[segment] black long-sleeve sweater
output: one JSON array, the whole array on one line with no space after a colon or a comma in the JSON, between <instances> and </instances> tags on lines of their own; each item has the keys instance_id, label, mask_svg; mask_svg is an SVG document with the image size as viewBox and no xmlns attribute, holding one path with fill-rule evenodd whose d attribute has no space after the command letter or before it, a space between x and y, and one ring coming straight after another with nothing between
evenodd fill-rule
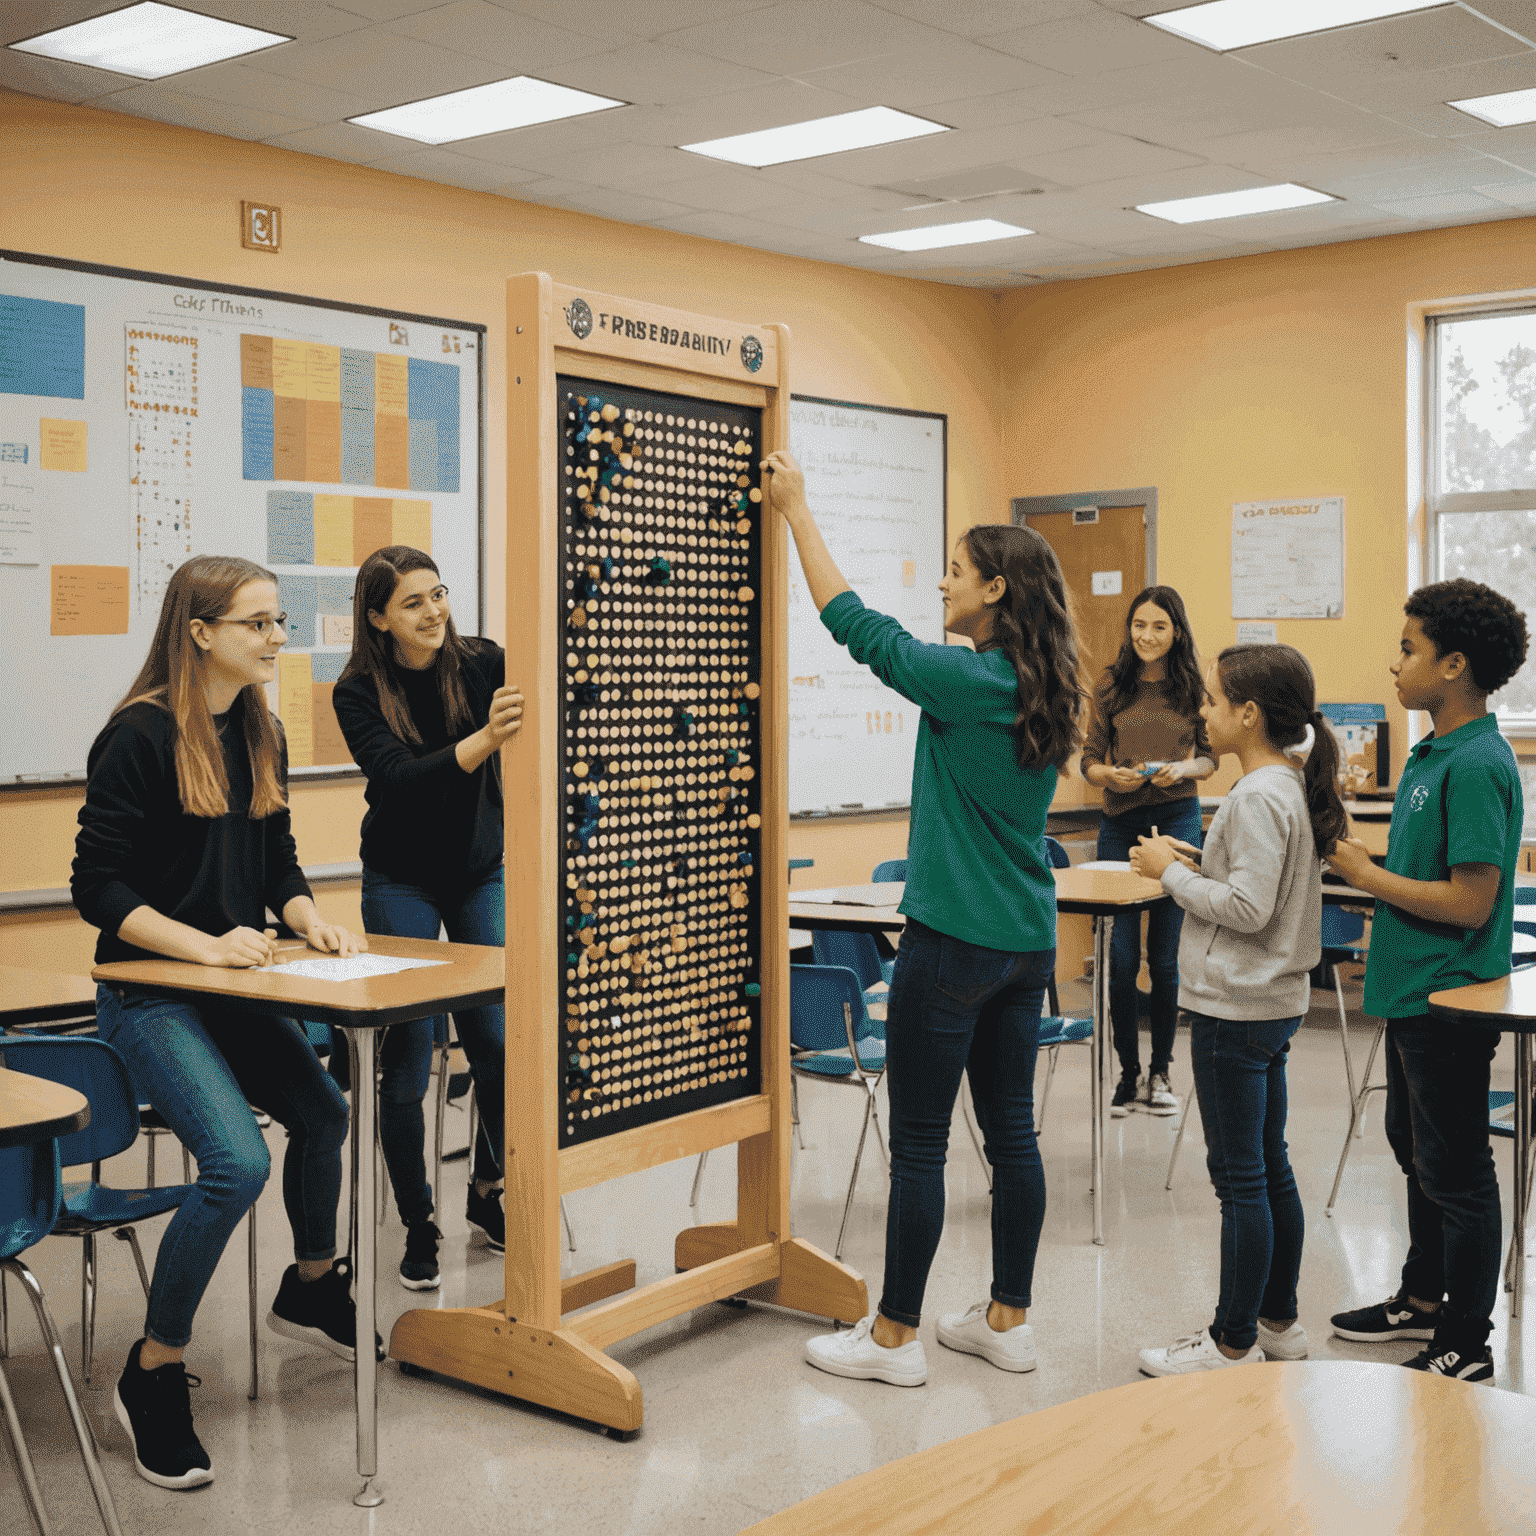
<instances>
[{"instance_id":1,"label":"black long-sleeve sweater","mask_svg":"<svg viewBox=\"0 0 1536 1536\"><path fill-rule=\"evenodd\" d=\"M465 636L468 653L462 662L462 676L473 720L471 727L451 734L445 721L435 666L418 672L391 664L421 741L408 743L391 731L371 680L358 674L337 683L332 696L336 715L352 757L367 777L366 797L369 807L362 824L361 859L370 870L438 893L473 884L499 866L503 856L503 813L501 787L490 758L468 774L459 766L455 753L457 742L487 724L492 697L505 680L505 651L491 640Z\"/></svg>"},{"instance_id":2,"label":"black long-sleeve sweater","mask_svg":"<svg viewBox=\"0 0 1536 1536\"><path fill-rule=\"evenodd\" d=\"M139 702L115 715L94 741L89 755L86 800L81 809L71 881L72 900L85 920L100 930L95 955L96 964L158 957L118 937L121 922L141 905L215 937L239 926L263 929L268 908L278 915L292 898L312 894L299 866L287 808L259 820L249 818L254 779L243 733L243 694L225 716L216 716L229 783L228 812L214 819L187 815L181 808L174 758L176 725L167 709ZM287 752L281 726L275 722L281 750L280 777L287 784Z\"/></svg>"}]
</instances>

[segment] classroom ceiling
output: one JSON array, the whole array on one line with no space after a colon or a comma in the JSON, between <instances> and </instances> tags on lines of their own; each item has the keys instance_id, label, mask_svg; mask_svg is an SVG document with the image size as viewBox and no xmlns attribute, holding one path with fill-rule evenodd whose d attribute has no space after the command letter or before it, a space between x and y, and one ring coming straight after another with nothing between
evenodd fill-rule
<instances>
[{"instance_id":1,"label":"classroom ceiling","mask_svg":"<svg viewBox=\"0 0 1536 1536\"><path fill-rule=\"evenodd\" d=\"M1000 289L1536 213L1536 124L1496 130L1443 104L1449 100L1536 87L1536 0L1476 0L1219 54L1138 21L1188 0L449 0L178 0L185 7L295 38L258 54L151 82L0 49L0 86L507 197L843 265L969 286ZM630 102L600 114L431 148L345 122L350 116L523 73ZM675 146L881 104L907 110L956 130L920 140L754 171L704 159ZM1132 204L1254 187L1294 180L1341 200L1291 211L1176 227L1135 211ZM904 254L857 242L860 235L982 217L1008 221L1038 232L1004 242ZM11 42L122 7L126 0L4 0L0 41Z\"/></svg>"}]
</instances>

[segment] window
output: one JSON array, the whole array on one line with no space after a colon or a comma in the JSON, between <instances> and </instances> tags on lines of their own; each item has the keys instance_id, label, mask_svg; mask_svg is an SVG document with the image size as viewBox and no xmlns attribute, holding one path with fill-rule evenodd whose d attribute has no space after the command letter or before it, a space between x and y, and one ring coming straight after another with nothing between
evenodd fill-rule
<instances>
[{"instance_id":1,"label":"window","mask_svg":"<svg viewBox=\"0 0 1536 1536\"><path fill-rule=\"evenodd\" d=\"M1536 307L1430 318L1431 461L1429 468L1429 562L1432 581L1464 576L1496 588L1522 608L1536 633ZM1529 664L1490 701L1506 731L1536 735L1536 665Z\"/></svg>"}]
</instances>

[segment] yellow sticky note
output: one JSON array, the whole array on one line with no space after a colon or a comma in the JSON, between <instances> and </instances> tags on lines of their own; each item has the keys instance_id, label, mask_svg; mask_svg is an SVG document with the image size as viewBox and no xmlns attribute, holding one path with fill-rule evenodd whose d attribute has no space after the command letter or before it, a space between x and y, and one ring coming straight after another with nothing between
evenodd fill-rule
<instances>
[{"instance_id":1,"label":"yellow sticky note","mask_svg":"<svg viewBox=\"0 0 1536 1536\"><path fill-rule=\"evenodd\" d=\"M375 414L405 417L408 412L408 358L402 355L380 353L375 355Z\"/></svg>"},{"instance_id":2,"label":"yellow sticky note","mask_svg":"<svg viewBox=\"0 0 1536 1536\"><path fill-rule=\"evenodd\" d=\"M278 396L299 400L307 399L307 347L304 343L274 338L272 345L272 376L274 393Z\"/></svg>"},{"instance_id":3,"label":"yellow sticky note","mask_svg":"<svg viewBox=\"0 0 1536 1536\"><path fill-rule=\"evenodd\" d=\"M314 766L314 701L311 659L308 654L279 654L278 667L279 716L285 728L290 766Z\"/></svg>"},{"instance_id":4,"label":"yellow sticky note","mask_svg":"<svg viewBox=\"0 0 1536 1536\"><path fill-rule=\"evenodd\" d=\"M51 634L57 636L127 634L129 615L129 567L55 564L50 568Z\"/></svg>"},{"instance_id":5,"label":"yellow sticky note","mask_svg":"<svg viewBox=\"0 0 1536 1536\"><path fill-rule=\"evenodd\" d=\"M75 472L85 472L87 468L87 424L82 421L42 418L40 422L40 461L42 469Z\"/></svg>"},{"instance_id":6,"label":"yellow sticky note","mask_svg":"<svg viewBox=\"0 0 1536 1536\"><path fill-rule=\"evenodd\" d=\"M314 498L314 563L318 566L349 567L353 565L353 497L332 494L316 494Z\"/></svg>"},{"instance_id":7,"label":"yellow sticky note","mask_svg":"<svg viewBox=\"0 0 1536 1536\"><path fill-rule=\"evenodd\" d=\"M311 401L340 402L340 347L306 343L304 350L306 374L306 398Z\"/></svg>"},{"instance_id":8,"label":"yellow sticky note","mask_svg":"<svg viewBox=\"0 0 1536 1536\"><path fill-rule=\"evenodd\" d=\"M392 543L410 546L430 555L431 549L431 502L422 500L393 499L391 505Z\"/></svg>"}]
</instances>

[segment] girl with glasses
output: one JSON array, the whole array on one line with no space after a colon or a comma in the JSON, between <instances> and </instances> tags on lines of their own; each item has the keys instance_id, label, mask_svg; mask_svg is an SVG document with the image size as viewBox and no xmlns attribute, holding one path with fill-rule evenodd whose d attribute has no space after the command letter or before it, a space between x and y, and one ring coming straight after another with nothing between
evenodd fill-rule
<instances>
[{"instance_id":1,"label":"girl with glasses","mask_svg":"<svg viewBox=\"0 0 1536 1536\"><path fill-rule=\"evenodd\" d=\"M503 812L498 751L520 726L523 696L505 683L505 651L491 640L458 635L438 569L428 554L408 546L389 546L371 554L359 571L355 590L352 652L332 695L337 717L351 754L368 779L361 839L363 919L367 932L435 940L444 927L449 941L498 946L504 943ZM423 1105L439 1018L391 1026L381 1046L380 1135L407 1242L399 1279L408 1290L439 1287L437 1207L425 1170ZM469 1061L480 1117L466 1217L497 1252L505 1247L502 1204L504 1009L496 1005L455 1013L458 1038Z\"/></svg>"}]
</instances>

